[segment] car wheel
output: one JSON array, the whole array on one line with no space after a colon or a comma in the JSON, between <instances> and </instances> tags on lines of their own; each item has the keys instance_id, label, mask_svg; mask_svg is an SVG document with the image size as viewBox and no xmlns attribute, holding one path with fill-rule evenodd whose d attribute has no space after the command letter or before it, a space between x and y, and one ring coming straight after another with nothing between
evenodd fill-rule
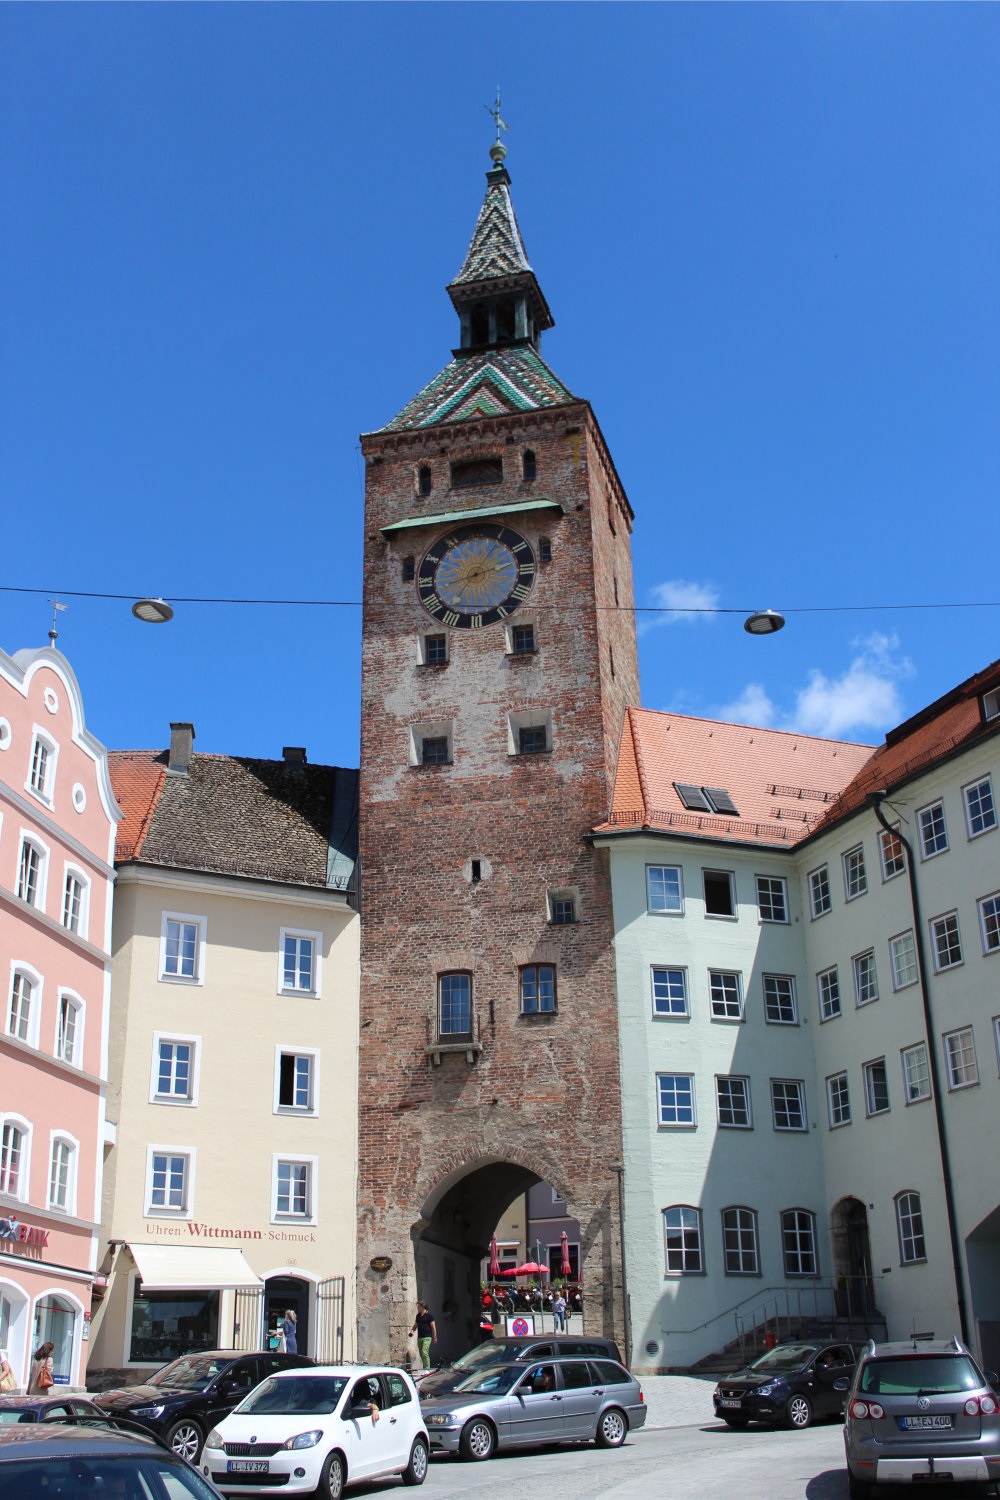
<instances>
[{"instance_id":1,"label":"car wheel","mask_svg":"<svg viewBox=\"0 0 1000 1500\"><path fill-rule=\"evenodd\" d=\"M461 1434L459 1447L461 1456L468 1461L484 1461L492 1457L496 1443L494 1430L486 1419L474 1419L467 1423Z\"/></svg>"},{"instance_id":2,"label":"car wheel","mask_svg":"<svg viewBox=\"0 0 1000 1500\"><path fill-rule=\"evenodd\" d=\"M599 1447L612 1448L621 1446L624 1442L628 1432L628 1420L620 1409L611 1407L600 1415L595 1440Z\"/></svg>"},{"instance_id":3,"label":"car wheel","mask_svg":"<svg viewBox=\"0 0 1000 1500\"><path fill-rule=\"evenodd\" d=\"M165 1440L169 1448L176 1454L193 1464L197 1462L203 1442L203 1435L197 1423L189 1419L181 1419L172 1425L167 1431Z\"/></svg>"},{"instance_id":4,"label":"car wheel","mask_svg":"<svg viewBox=\"0 0 1000 1500\"><path fill-rule=\"evenodd\" d=\"M427 1445L422 1437L417 1437L414 1441L412 1446L408 1465L402 1472L402 1478L405 1485L418 1486L423 1484L427 1473L429 1457Z\"/></svg>"},{"instance_id":5,"label":"car wheel","mask_svg":"<svg viewBox=\"0 0 1000 1500\"><path fill-rule=\"evenodd\" d=\"M742 1429L747 1427L749 1420L745 1415L731 1414L723 1414L723 1421L730 1427L736 1429Z\"/></svg>"},{"instance_id":6,"label":"car wheel","mask_svg":"<svg viewBox=\"0 0 1000 1500\"><path fill-rule=\"evenodd\" d=\"M317 1494L323 1497L323 1500L340 1500L345 1486L345 1468L344 1461L339 1453L331 1452L327 1457L322 1469Z\"/></svg>"},{"instance_id":7,"label":"car wheel","mask_svg":"<svg viewBox=\"0 0 1000 1500\"><path fill-rule=\"evenodd\" d=\"M788 1428L803 1430L809 1426L812 1418L812 1410L809 1401L804 1395L795 1394L790 1397L785 1408L784 1418L785 1424Z\"/></svg>"},{"instance_id":8,"label":"car wheel","mask_svg":"<svg viewBox=\"0 0 1000 1500\"><path fill-rule=\"evenodd\" d=\"M848 1493L851 1500L869 1500L871 1489L869 1483L858 1478L849 1471L848 1476Z\"/></svg>"}]
</instances>

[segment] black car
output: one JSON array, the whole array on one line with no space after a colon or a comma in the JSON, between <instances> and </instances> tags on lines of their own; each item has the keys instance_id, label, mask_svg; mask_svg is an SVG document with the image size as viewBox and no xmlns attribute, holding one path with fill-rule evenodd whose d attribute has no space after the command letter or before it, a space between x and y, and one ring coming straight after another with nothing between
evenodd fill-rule
<instances>
[{"instance_id":1,"label":"black car","mask_svg":"<svg viewBox=\"0 0 1000 1500\"><path fill-rule=\"evenodd\" d=\"M616 1343L609 1338L574 1335L545 1335L503 1336L490 1339L459 1358L452 1364L421 1375L419 1371L414 1374L420 1398L444 1395L455 1389L460 1382L489 1366L556 1357L567 1358L601 1358L623 1363Z\"/></svg>"},{"instance_id":2,"label":"black car","mask_svg":"<svg viewBox=\"0 0 1000 1500\"><path fill-rule=\"evenodd\" d=\"M847 1392L860 1352L854 1345L844 1342L827 1344L801 1342L780 1345L734 1373L721 1379L713 1393L714 1413L731 1427L742 1428L753 1422L802 1429L808 1427L813 1418L840 1417L843 1413Z\"/></svg>"},{"instance_id":3,"label":"black car","mask_svg":"<svg viewBox=\"0 0 1000 1500\"><path fill-rule=\"evenodd\" d=\"M51 1421L100 1426L106 1430L114 1427L114 1419L88 1399L73 1395L50 1392L44 1394L0 1396L0 1425L23 1425Z\"/></svg>"},{"instance_id":4,"label":"black car","mask_svg":"<svg viewBox=\"0 0 1000 1500\"><path fill-rule=\"evenodd\" d=\"M177 1358L155 1373L146 1384L96 1393L93 1400L103 1410L138 1423L160 1436L174 1453L194 1463L199 1458L206 1434L264 1379L282 1370L313 1365L313 1359L300 1355L266 1351L250 1352L226 1350L194 1353Z\"/></svg>"},{"instance_id":5,"label":"black car","mask_svg":"<svg viewBox=\"0 0 1000 1500\"><path fill-rule=\"evenodd\" d=\"M151 1438L61 1422L0 1425L0 1500L79 1500L85 1496L101 1496L109 1500L220 1500L220 1491L190 1465Z\"/></svg>"}]
</instances>

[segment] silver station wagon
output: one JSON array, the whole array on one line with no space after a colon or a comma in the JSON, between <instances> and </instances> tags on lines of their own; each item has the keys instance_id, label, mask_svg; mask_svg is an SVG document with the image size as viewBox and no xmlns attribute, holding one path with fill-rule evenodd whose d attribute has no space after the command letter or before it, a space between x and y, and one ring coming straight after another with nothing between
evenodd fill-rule
<instances>
[{"instance_id":1,"label":"silver station wagon","mask_svg":"<svg viewBox=\"0 0 1000 1500\"><path fill-rule=\"evenodd\" d=\"M603 1447L620 1447L630 1431L642 1426L648 1414L640 1384L623 1366L609 1359L554 1359L526 1366L523 1362L493 1365L473 1374L444 1396L421 1398L421 1406L432 1449L457 1454L470 1462L489 1459L496 1450L552 1442L592 1441Z\"/></svg>"}]
</instances>

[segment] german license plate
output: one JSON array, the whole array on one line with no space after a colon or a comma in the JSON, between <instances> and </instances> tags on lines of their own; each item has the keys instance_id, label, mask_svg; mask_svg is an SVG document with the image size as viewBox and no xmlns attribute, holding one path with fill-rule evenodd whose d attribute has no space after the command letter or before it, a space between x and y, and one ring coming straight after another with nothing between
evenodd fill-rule
<instances>
[{"instance_id":1,"label":"german license plate","mask_svg":"<svg viewBox=\"0 0 1000 1500\"><path fill-rule=\"evenodd\" d=\"M953 1425L953 1419L951 1414L945 1415L929 1415L907 1416L898 1418L900 1429L905 1431L920 1430L932 1430L951 1429Z\"/></svg>"},{"instance_id":2,"label":"german license plate","mask_svg":"<svg viewBox=\"0 0 1000 1500\"><path fill-rule=\"evenodd\" d=\"M720 1406L727 1408L739 1408L742 1404L741 1398L720 1398Z\"/></svg>"},{"instance_id":3,"label":"german license plate","mask_svg":"<svg viewBox=\"0 0 1000 1500\"><path fill-rule=\"evenodd\" d=\"M269 1463L264 1460L228 1460L227 1465L227 1472L234 1473L269 1473Z\"/></svg>"}]
</instances>

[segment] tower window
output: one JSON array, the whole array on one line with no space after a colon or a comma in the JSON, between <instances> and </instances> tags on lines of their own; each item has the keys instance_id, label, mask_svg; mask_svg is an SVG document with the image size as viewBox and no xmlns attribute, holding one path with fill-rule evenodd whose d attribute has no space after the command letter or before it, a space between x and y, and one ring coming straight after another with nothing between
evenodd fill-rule
<instances>
[{"instance_id":1,"label":"tower window","mask_svg":"<svg viewBox=\"0 0 1000 1500\"><path fill-rule=\"evenodd\" d=\"M429 465L421 465L418 470L418 480L417 487L419 495L426 496L430 494L432 489L432 472Z\"/></svg>"},{"instance_id":2,"label":"tower window","mask_svg":"<svg viewBox=\"0 0 1000 1500\"><path fill-rule=\"evenodd\" d=\"M538 551L539 561L544 563L551 562L552 558L552 546L551 539L546 537L539 538Z\"/></svg>"},{"instance_id":3,"label":"tower window","mask_svg":"<svg viewBox=\"0 0 1000 1500\"><path fill-rule=\"evenodd\" d=\"M551 711L537 708L508 714L508 753L513 756L539 754L551 751L553 746L553 731Z\"/></svg>"},{"instance_id":4,"label":"tower window","mask_svg":"<svg viewBox=\"0 0 1000 1500\"><path fill-rule=\"evenodd\" d=\"M441 1040L458 1040L472 1036L471 987L471 974L463 972L441 973L438 978L438 1011L439 1033Z\"/></svg>"},{"instance_id":5,"label":"tower window","mask_svg":"<svg viewBox=\"0 0 1000 1500\"><path fill-rule=\"evenodd\" d=\"M545 726L529 726L519 729L518 746L518 752L523 755L544 753L547 748Z\"/></svg>"},{"instance_id":6,"label":"tower window","mask_svg":"<svg viewBox=\"0 0 1000 1500\"><path fill-rule=\"evenodd\" d=\"M533 654L536 650L536 642L534 625L529 623L512 626L510 630L509 645L510 654L517 655Z\"/></svg>"},{"instance_id":7,"label":"tower window","mask_svg":"<svg viewBox=\"0 0 1000 1500\"><path fill-rule=\"evenodd\" d=\"M536 477L537 470L536 457L535 453L531 450L525 450L522 459L522 465L523 479L526 481L533 481Z\"/></svg>"},{"instance_id":8,"label":"tower window","mask_svg":"<svg viewBox=\"0 0 1000 1500\"><path fill-rule=\"evenodd\" d=\"M413 556L407 556L402 559L401 571L402 582L408 582L413 581L415 574L415 560Z\"/></svg>"},{"instance_id":9,"label":"tower window","mask_svg":"<svg viewBox=\"0 0 1000 1500\"><path fill-rule=\"evenodd\" d=\"M520 1009L522 1014L554 1013L556 1009L556 971L554 966L546 964L524 966L519 970Z\"/></svg>"},{"instance_id":10,"label":"tower window","mask_svg":"<svg viewBox=\"0 0 1000 1500\"><path fill-rule=\"evenodd\" d=\"M452 724L448 721L437 721L413 725L410 731L409 766L414 767L444 765L452 763Z\"/></svg>"},{"instance_id":11,"label":"tower window","mask_svg":"<svg viewBox=\"0 0 1000 1500\"><path fill-rule=\"evenodd\" d=\"M447 634L424 634L420 639L420 646L421 650L420 661L421 665L434 667L447 665L449 659Z\"/></svg>"},{"instance_id":12,"label":"tower window","mask_svg":"<svg viewBox=\"0 0 1000 1500\"><path fill-rule=\"evenodd\" d=\"M449 758L447 736L436 736L423 738L421 746L421 764L426 765L433 765L446 764Z\"/></svg>"},{"instance_id":13,"label":"tower window","mask_svg":"<svg viewBox=\"0 0 1000 1500\"><path fill-rule=\"evenodd\" d=\"M549 921L553 925L571 925L577 923L577 892L572 889L555 889L548 892Z\"/></svg>"},{"instance_id":14,"label":"tower window","mask_svg":"<svg viewBox=\"0 0 1000 1500\"><path fill-rule=\"evenodd\" d=\"M451 474L452 488L458 489L502 483L503 478L503 468L502 459L498 457L471 461L452 465Z\"/></svg>"}]
</instances>

